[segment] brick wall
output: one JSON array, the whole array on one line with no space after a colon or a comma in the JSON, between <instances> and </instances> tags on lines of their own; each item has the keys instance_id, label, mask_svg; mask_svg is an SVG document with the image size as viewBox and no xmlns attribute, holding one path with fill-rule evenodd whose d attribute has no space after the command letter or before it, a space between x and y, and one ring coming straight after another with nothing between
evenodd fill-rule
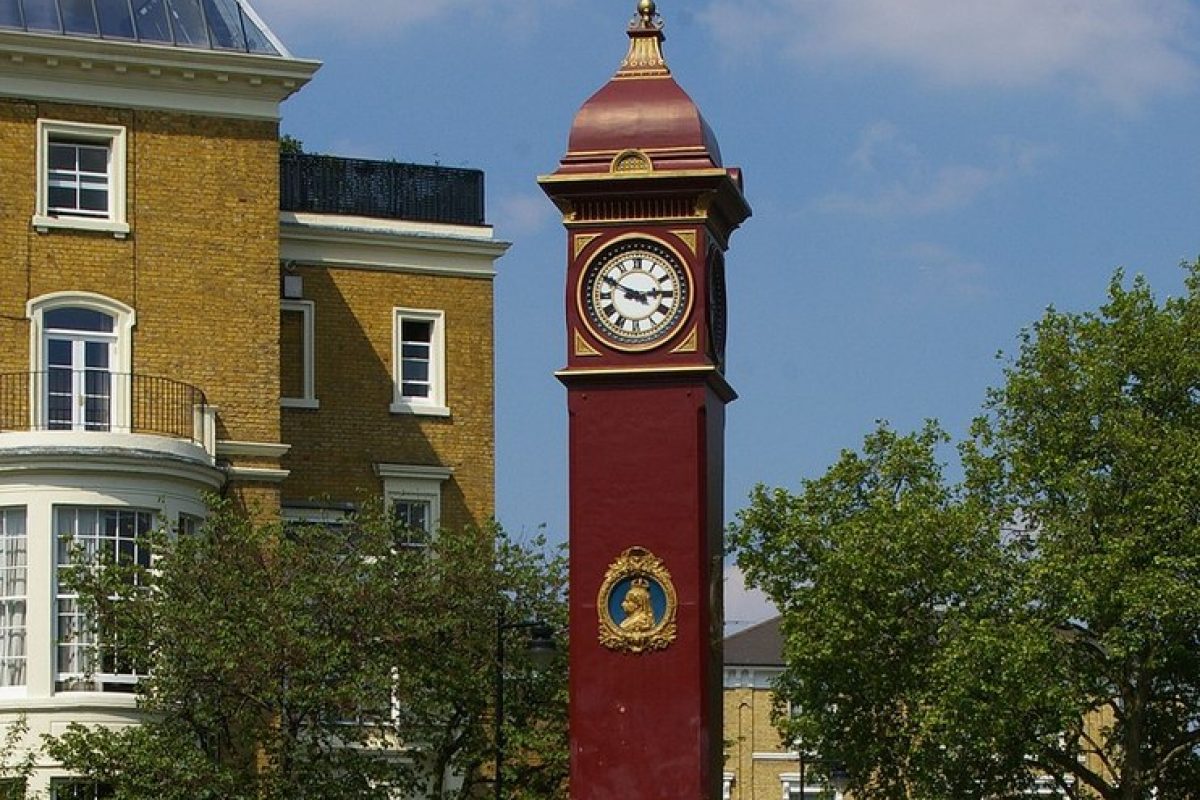
<instances>
[{"instance_id":1,"label":"brick wall","mask_svg":"<svg viewBox=\"0 0 1200 800\"><path fill-rule=\"evenodd\" d=\"M492 283L486 279L341 268L299 266L304 282L304 299L315 302L315 355L317 410L283 409L283 440L293 446L283 464L293 472L283 487L284 500L358 502L380 496L382 484L371 468L376 462L450 466L454 472L442 491L442 524L448 528L485 522L494 511L494 473ZM445 314L448 419L389 412L393 397L393 308L441 309Z\"/></svg>"},{"instance_id":2,"label":"brick wall","mask_svg":"<svg viewBox=\"0 0 1200 800\"><path fill-rule=\"evenodd\" d=\"M773 697L770 689L743 687L724 689L725 766L723 770L736 774L731 795L732 800L778 800L782 795L781 774L799 772L798 760L780 757L791 749L783 744L771 720Z\"/></svg>"},{"instance_id":3,"label":"brick wall","mask_svg":"<svg viewBox=\"0 0 1200 800\"><path fill-rule=\"evenodd\" d=\"M133 371L195 384L219 407L219 438L278 442L278 203L277 124L176 114L0 100L0 161L5 188L0 203L0 372L29 370L29 329L25 314L26 300L53 291L76 290L102 294L132 306L138 315L133 337ZM127 219L132 230L125 240L107 233L60 230L38 233L30 226L35 207L36 121L41 118L125 126L126 130Z\"/></svg>"}]
</instances>

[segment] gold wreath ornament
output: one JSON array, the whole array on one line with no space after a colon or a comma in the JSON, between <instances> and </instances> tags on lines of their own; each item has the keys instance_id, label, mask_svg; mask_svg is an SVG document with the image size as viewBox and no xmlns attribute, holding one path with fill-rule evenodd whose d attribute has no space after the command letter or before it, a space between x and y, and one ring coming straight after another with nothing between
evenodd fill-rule
<instances>
[{"instance_id":1,"label":"gold wreath ornament","mask_svg":"<svg viewBox=\"0 0 1200 800\"><path fill-rule=\"evenodd\" d=\"M609 567L599 591L597 602L599 621L599 642L608 649L636 654L665 649L675 640L677 634L676 615L678 601L670 574L661 560L644 548L634 546L624 551ZM654 588L661 590L665 605L660 614L656 614L653 605ZM614 618L612 607L613 599L618 599L622 614L620 619Z\"/></svg>"}]
</instances>

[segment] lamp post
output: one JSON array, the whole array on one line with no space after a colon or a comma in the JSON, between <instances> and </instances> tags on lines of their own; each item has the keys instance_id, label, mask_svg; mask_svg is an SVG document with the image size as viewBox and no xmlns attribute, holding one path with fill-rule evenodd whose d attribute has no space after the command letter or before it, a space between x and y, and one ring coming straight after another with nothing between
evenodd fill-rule
<instances>
[{"instance_id":1,"label":"lamp post","mask_svg":"<svg viewBox=\"0 0 1200 800\"><path fill-rule=\"evenodd\" d=\"M543 621L535 620L512 622L507 621L507 604L502 597L497 614L495 653L495 707L494 724L495 800L502 800L503 796L504 705L504 667L506 658L505 633L514 630L526 630L530 632L526 651L535 666L546 666L556 653L553 638L553 629Z\"/></svg>"},{"instance_id":2,"label":"lamp post","mask_svg":"<svg viewBox=\"0 0 1200 800\"><path fill-rule=\"evenodd\" d=\"M816 759L806 760L805 752L801 742L797 742L797 749L799 768L800 800L807 800L806 793L806 767L810 763L825 767L827 782L837 796L843 795L849 783L849 773L841 762Z\"/></svg>"}]
</instances>

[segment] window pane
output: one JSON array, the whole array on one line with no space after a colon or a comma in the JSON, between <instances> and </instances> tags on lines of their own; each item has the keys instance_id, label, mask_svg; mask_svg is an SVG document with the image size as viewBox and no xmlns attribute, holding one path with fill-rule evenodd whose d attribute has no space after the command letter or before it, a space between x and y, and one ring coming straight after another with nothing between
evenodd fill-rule
<instances>
[{"instance_id":1,"label":"window pane","mask_svg":"<svg viewBox=\"0 0 1200 800\"><path fill-rule=\"evenodd\" d=\"M109 150L108 146L94 145L78 145L79 161L79 171L95 173L107 176L108 166Z\"/></svg>"},{"instance_id":2,"label":"window pane","mask_svg":"<svg viewBox=\"0 0 1200 800\"><path fill-rule=\"evenodd\" d=\"M58 14L57 4L51 0L24 0L24 6L26 27L30 30L61 32L61 27Z\"/></svg>"},{"instance_id":3,"label":"window pane","mask_svg":"<svg viewBox=\"0 0 1200 800\"><path fill-rule=\"evenodd\" d=\"M136 38L128 0L96 0L96 7L98 12L101 35L107 37L115 38L132 39Z\"/></svg>"},{"instance_id":4,"label":"window pane","mask_svg":"<svg viewBox=\"0 0 1200 800\"><path fill-rule=\"evenodd\" d=\"M167 16L164 0L133 0L133 6L138 36L139 40L168 43L173 43L173 38Z\"/></svg>"},{"instance_id":5,"label":"window pane","mask_svg":"<svg viewBox=\"0 0 1200 800\"><path fill-rule=\"evenodd\" d=\"M406 343L415 342L422 342L429 343L432 339L432 335L433 323L429 321L411 320L402 320L402 331L401 335L402 341Z\"/></svg>"},{"instance_id":6,"label":"window pane","mask_svg":"<svg viewBox=\"0 0 1200 800\"><path fill-rule=\"evenodd\" d=\"M50 169L72 172L77 168L77 160L78 146L70 144L50 142L48 150L48 164Z\"/></svg>"},{"instance_id":7,"label":"window pane","mask_svg":"<svg viewBox=\"0 0 1200 800\"><path fill-rule=\"evenodd\" d=\"M406 342L402 344L402 357L406 359L429 359L432 349L428 344Z\"/></svg>"},{"instance_id":8,"label":"window pane","mask_svg":"<svg viewBox=\"0 0 1200 800\"><path fill-rule=\"evenodd\" d=\"M19 6L19 0L0 0L0 27L24 29Z\"/></svg>"},{"instance_id":9,"label":"window pane","mask_svg":"<svg viewBox=\"0 0 1200 800\"><path fill-rule=\"evenodd\" d=\"M89 35L96 35L98 30L91 0L59 0L62 11L65 32Z\"/></svg>"},{"instance_id":10,"label":"window pane","mask_svg":"<svg viewBox=\"0 0 1200 800\"><path fill-rule=\"evenodd\" d=\"M242 30L240 10L235 0L204 0L204 9L210 30L213 46L220 49L246 50L245 38Z\"/></svg>"},{"instance_id":11,"label":"window pane","mask_svg":"<svg viewBox=\"0 0 1200 800\"><path fill-rule=\"evenodd\" d=\"M48 366L52 367L63 366L69 367L72 363L72 342L66 339L50 338L47 343L47 350ZM66 387L56 387L61 389Z\"/></svg>"},{"instance_id":12,"label":"window pane","mask_svg":"<svg viewBox=\"0 0 1200 800\"><path fill-rule=\"evenodd\" d=\"M303 328L304 316L302 312L293 310L281 310L280 323L281 333L280 348L280 392L282 398L304 399L306 391L304 369L304 333Z\"/></svg>"},{"instance_id":13,"label":"window pane","mask_svg":"<svg viewBox=\"0 0 1200 800\"><path fill-rule=\"evenodd\" d=\"M402 382L402 396L410 398L428 398L430 395L430 388L428 384L413 383L407 382Z\"/></svg>"},{"instance_id":14,"label":"window pane","mask_svg":"<svg viewBox=\"0 0 1200 800\"><path fill-rule=\"evenodd\" d=\"M107 800L115 796L111 787L104 784L74 781L70 782L62 781L57 781L52 784L52 800Z\"/></svg>"},{"instance_id":15,"label":"window pane","mask_svg":"<svg viewBox=\"0 0 1200 800\"><path fill-rule=\"evenodd\" d=\"M99 191L84 189L79 194L80 201L79 204L79 210L92 212L102 215L107 213L108 203L108 198L107 191Z\"/></svg>"},{"instance_id":16,"label":"window pane","mask_svg":"<svg viewBox=\"0 0 1200 800\"><path fill-rule=\"evenodd\" d=\"M110 349L109 343L101 341L84 341L84 366L90 370L93 376L101 374L107 383ZM99 373L94 370L105 370Z\"/></svg>"},{"instance_id":17,"label":"window pane","mask_svg":"<svg viewBox=\"0 0 1200 800\"><path fill-rule=\"evenodd\" d=\"M403 530L401 534L399 544L403 546L425 546L428 542L428 535L431 531L432 504L426 500L399 499L393 502L393 513Z\"/></svg>"},{"instance_id":18,"label":"window pane","mask_svg":"<svg viewBox=\"0 0 1200 800\"><path fill-rule=\"evenodd\" d=\"M428 361L409 359L404 359L403 364L405 382L417 382L428 383L430 372L430 366Z\"/></svg>"},{"instance_id":19,"label":"window pane","mask_svg":"<svg viewBox=\"0 0 1200 800\"><path fill-rule=\"evenodd\" d=\"M67 188L57 186L53 186L49 189L48 198L48 208L52 211L70 211L78 208L77 193L73 187Z\"/></svg>"},{"instance_id":20,"label":"window pane","mask_svg":"<svg viewBox=\"0 0 1200 800\"><path fill-rule=\"evenodd\" d=\"M84 425L86 430L106 431L110 429L111 414L110 403L107 398L88 398L85 407L85 414Z\"/></svg>"},{"instance_id":21,"label":"window pane","mask_svg":"<svg viewBox=\"0 0 1200 800\"><path fill-rule=\"evenodd\" d=\"M277 55L279 54L275 47L266 36L243 11L242 16L244 28L247 40L247 51L254 53Z\"/></svg>"},{"instance_id":22,"label":"window pane","mask_svg":"<svg viewBox=\"0 0 1200 800\"><path fill-rule=\"evenodd\" d=\"M137 674L136 668L127 663L111 638L97 641L96 628L103 632L103 618L97 625L84 614L75 595L59 579L56 599L58 684L67 691L73 688L111 690L131 687ZM94 561L103 556L145 566L150 564L150 553L143 538L151 529L155 515L149 511L121 508L55 507L56 528L60 533L56 562L56 574L59 578L78 550L83 550L85 560ZM100 671L95 682L82 681L91 667Z\"/></svg>"},{"instance_id":23,"label":"window pane","mask_svg":"<svg viewBox=\"0 0 1200 800\"><path fill-rule=\"evenodd\" d=\"M97 310L82 308L68 307L45 311L43 319L46 329L73 330L111 333L114 329L114 317ZM51 340L52 343L58 340Z\"/></svg>"},{"instance_id":24,"label":"window pane","mask_svg":"<svg viewBox=\"0 0 1200 800\"><path fill-rule=\"evenodd\" d=\"M177 44L208 48L209 44L208 35L200 9L198 0L169 0L176 41Z\"/></svg>"},{"instance_id":25,"label":"window pane","mask_svg":"<svg viewBox=\"0 0 1200 800\"><path fill-rule=\"evenodd\" d=\"M111 395L111 374L106 371L89 369L84 372L84 390L86 397L93 398L101 397L106 398Z\"/></svg>"},{"instance_id":26,"label":"window pane","mask_svg":"<svg viewBox=\"0 0 1200 800\"><path fill-rule=\"evenodd\" d=\"M25 686L26 642L25 634L27 545L25 519L25 507L0 509L0 686Z\"/></svg>"}]
</instances>

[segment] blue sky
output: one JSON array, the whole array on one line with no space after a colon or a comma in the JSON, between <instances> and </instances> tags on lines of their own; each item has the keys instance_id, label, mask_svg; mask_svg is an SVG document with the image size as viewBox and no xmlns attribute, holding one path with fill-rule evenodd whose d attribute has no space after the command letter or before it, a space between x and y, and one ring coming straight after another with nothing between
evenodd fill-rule
<instances>
[{"instance_id":1,"label":"blue sky","mask_svg":"<svg viewBox=\"0 0 1200 800\"><path fill-rule=\"evenodd\" d=\"M715 129L727 164L743 167L754 215L734 237L729 260L729 378L742 397L728 410L726 506L731 518L757 482L793 488L824 470L843 448L856 446L879 418L905 430L932 416L960 436L1001 373L997 351L1014 352L1018 333L1048 306L1081 311L1098 305L1114 267L1145 273L1161 296L1182 291L1181 262L1200 253L1200 3L1183 0L661 0L668 64ZM512 533L566 533L566 394L551 374L566 362L563 323L564 236L557 215L534 181L557 166L576 109L613 74L626 49L625 29L636 0L355 0L254 0L255 7L296 55L325 61L313 82L285 104L283 127L312 151L485 169L489 219L512 248L500 262L496 285L498 518ZM765 613L731 586L729 618L754 619Z\"/></svg>"}]
</instances>

